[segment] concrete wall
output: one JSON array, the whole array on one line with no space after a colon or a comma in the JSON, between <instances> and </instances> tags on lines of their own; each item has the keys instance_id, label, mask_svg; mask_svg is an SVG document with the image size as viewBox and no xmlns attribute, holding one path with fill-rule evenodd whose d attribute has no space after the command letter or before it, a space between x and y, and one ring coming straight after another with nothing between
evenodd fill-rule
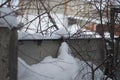
<instances>
[{"instance_id":1,"label":"concrete wall","mask_svg":"<svg viewBox=\"0 0 120 80\"><path fill-rule=\"evenodd\" d=\"M37 41L19 41L19 47L18 52L20 57L21 57L29 64L37 63L41 61L44 57L51 55L51 56L56 57L57 55L58 49L60 45L60 41L58 40L41 40Z\"/></svg>"},{"instance_id":2,"label":"concrete wall","mask_svg":"<svg viewBox=\"0 0 120 80\"><path fill-rule=\"evenodd\" d=\"M32 64L40 62L43 58L50 55L54 57L56 57L58 54L58 50L60 45L62 41L60 40L44 40L32 41L29 40L25 41L19 41L19 56L23 58L28 64ZM81 59L82 60L80 55L82 55L82 57L86 60L92 61L99 64L100 63L102 62L104 55L104 51L102 46L102 42L101 39L91 39L93 40L85 39L76 39L78 40L73 39L71 40L67 40L67 42L72 50L72 54L77 57Z\"/></svg>"},{"instance_id":3,"label":"concrete wall","mask_svg":"<svg viewBox=\"0 0 120 80\"><path fill-rule=\"evenodd\" d=\"M0 76L0 80L17 80L17 31L13 29L14 30L9 30L8 28L4 28L0 27L0 73L1 71Z\"/></svg>"},{"instance_id":4,"label":"concrete wall","mask_svg":"<svg viewBox=\"0 0 120 80\"><path fill-rule=\"evenodd\" d=\"M74 56L79 58L81 60L91 61L96 64L99 64L103 62L104 54L104 49L102 39L90 39L92 40L88 39L81 39L79 40L69 40L68 42L70 46L70 47L72 50Z\"/></svg>"}]
</instances>

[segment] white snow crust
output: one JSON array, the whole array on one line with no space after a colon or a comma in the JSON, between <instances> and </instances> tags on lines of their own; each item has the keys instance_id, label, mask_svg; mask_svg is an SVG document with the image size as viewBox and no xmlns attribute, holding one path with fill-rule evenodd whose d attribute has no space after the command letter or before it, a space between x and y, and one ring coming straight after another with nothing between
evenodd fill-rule
<instances>
[{"instance_id":1,"label":"white snow crust","mask_svg":"<svg viewBox=\"0 0 120 80\"><path fill-rule=\"evenodd\" d=\"M78 34L74 35L76 32L77 34L77 29L74 28L78 26L79 25L73 25L69 27L68 30L62 29L55 31L51 34L43 35L42 35L38 33L31 33L20 31L18 33L18 40L29 40L44 39L60 39L61 37L67 39L68 38L72 39L87 38L100 38L102 37L98 34L94 32L88 31L90 30L82 29L81 30Z\"/></svg>"}]
</instances>

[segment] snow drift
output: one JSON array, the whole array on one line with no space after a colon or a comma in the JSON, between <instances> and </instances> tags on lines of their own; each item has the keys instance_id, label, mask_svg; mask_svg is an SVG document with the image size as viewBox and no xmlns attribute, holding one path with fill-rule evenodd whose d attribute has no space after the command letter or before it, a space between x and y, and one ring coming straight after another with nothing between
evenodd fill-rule
<instances>
[{"instance_id":1,"label":"snow drift","mask_svg":"<svg viewBox=\"0 0 120 80\"><path fill-rule=\"evenodd\" d=\"M53 58L50 56L44 58L44 60L37 64L29 65L20 58L18 58L18 80L92 80L91 77L91 68L83 61L78 60L80 59L75 58L71 55L71 51L67 43L65 42L63 42L60 47L59 52L59 54L57 58ZM95 80L100 80L104 77L102 72L99 68L95 73ZM88 62L91 66L93 64L89 62ZM93 65L94 68L97 66Z\"/></svg>"}]
</instances>

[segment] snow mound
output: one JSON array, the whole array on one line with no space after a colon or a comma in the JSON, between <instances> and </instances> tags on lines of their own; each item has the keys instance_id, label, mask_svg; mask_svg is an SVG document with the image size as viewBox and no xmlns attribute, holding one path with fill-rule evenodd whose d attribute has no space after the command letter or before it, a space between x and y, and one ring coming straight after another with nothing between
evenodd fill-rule
<instances>
[{"instance_id":1,"label":"snow mound","mask_svg":"<svg viewBox=\"0 0 120 80\"><path fill-rule=\"evenodd\" d=\"M91 77L91 68L83 61L78 60L80 59L75 58L71 55L71 51L67 43L65 42L63 42L60 47L59 52L59 54L57 58L53 58L50 56L44 58L40 63L31 65L31 66L25 63L22 59L18 58L18 80L92 80ZM97 71L96 69L95 76L95 80L101 80L103 78L103 74L101 70L99 68ZM89 62L87 62L95 68L96 66Z\"/></svg>"},{"instance_id":2,"label":"snow mound","mask_svg":"<svg viewBox=\"0 0 120 80\"><path fill-rule=\"evenodd\" d=\"M97 66L90 62L87 62L87 64L84 61L80 61L80 60L76 59L78 64L78 66L81 66L79 67L78 73L76 73L74 74L73 80L92 80L92 68L89 67L92 66L94 70ZM97 71L94 72L94 80L103 80L104 76L103 76L103 72L99 69ZM90 64L88 65L88 64ZM89 65L91 65L89 66Z\"/></svg>"}]
</instances>

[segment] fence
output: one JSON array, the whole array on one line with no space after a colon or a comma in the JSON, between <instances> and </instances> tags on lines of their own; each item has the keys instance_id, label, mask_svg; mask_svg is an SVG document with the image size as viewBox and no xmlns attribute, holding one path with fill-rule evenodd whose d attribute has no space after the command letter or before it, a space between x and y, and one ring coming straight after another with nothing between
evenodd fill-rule
<instances>
[{"instance_id":1,"label":"fence","mask_svg":"<svg viewBox=\"0 0 120 80\"><path fill-rule=\"evenodd\" d=\"M19 43L19 50L18 52L20 57L22 57L27 63L31 65L32 64L40 62L44 57L52 55L50 56L55 57L57 57L60 44L61 44L62 40L56 39L52 40L46 39L48 40L20 40ZM82 60L81 55L85 60L89 61L93 61L96 65L98 62L98 64L102 62L103 61L104 53L104 49L102 39L98 38L95 39L95 38L91 39L74 39L66 40L72 50L73 57L74 56L75 56Z\"/></svg>"},{"instance_id":2,"label":"fence","mask_svg":"<svg viewBox=\"0 0 120 80\"><path fill-rule=\"evenodd\" d=\"M14 29L11 30L6 27L2 28L1 26L0 31L0 71L1 71L0 75L0 79L3 80L9 80L7 79L12 80L17 80L17 31Z\"/></svg>"}]
</instances>

